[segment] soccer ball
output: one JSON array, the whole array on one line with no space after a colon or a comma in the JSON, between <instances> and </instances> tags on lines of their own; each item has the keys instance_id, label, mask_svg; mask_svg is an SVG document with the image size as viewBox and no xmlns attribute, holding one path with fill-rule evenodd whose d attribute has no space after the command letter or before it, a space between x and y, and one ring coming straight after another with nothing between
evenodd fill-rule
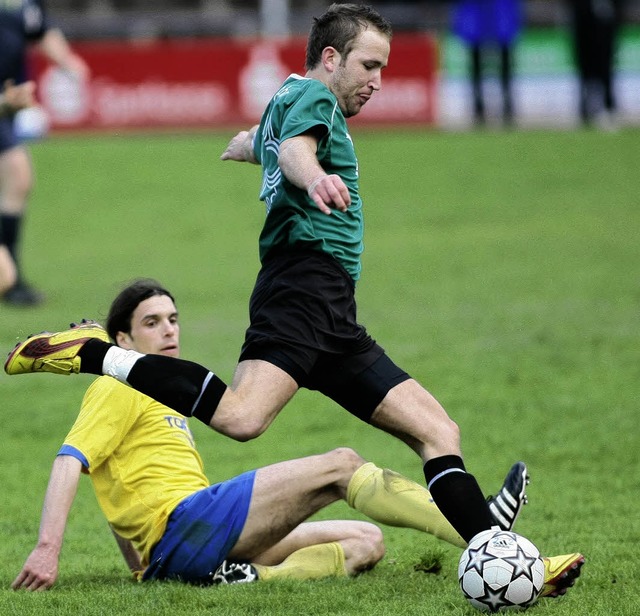
<instances>
[{"instance_id":1,"label":"soccer ball","mask_svg":"<svg viewBox=\"0 0 640 616\"><path fill-rule=\"evenodd\" d=\"M14 117L14 130L19 139L25 141L34 141L46 137L49 129L49 118L44 109L40 106L32 106L18 111Z\"/></svg>"},{"instance_id":2,"label":"soccer ball","mask_svg":"<svg viewBox=\"0 0 640 616\"><path fill-rule=\"evenodd\" d=\"M543 588L544 580L544 563L537 548L527 539L513 532L491 529L480 533L473 538L462 554L459 562L458 575L460 586L464 595L475 608L485 612L496 612L500 610L526 608L534 604Z\"/></svg>"}]
</instances>

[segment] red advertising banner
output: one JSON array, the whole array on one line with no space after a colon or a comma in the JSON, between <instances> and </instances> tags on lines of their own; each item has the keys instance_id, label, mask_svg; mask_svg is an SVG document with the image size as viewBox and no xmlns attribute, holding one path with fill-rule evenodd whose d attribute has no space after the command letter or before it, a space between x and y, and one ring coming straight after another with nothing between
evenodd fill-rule
<instances>
[{"instance_id":1,"label":"red advertising banner","mask_svg":"<svg viewBox=\"0 0 640 616\"><path fill-rule=\"evenodd\" d=\"M139 42L99 42L74 44L74 49L86 60L92 72L90 83L80 83L68 74L48 64L40 56L34 56L34 76L38 83L38 94L53 130L86 129L213 127L256 123L266 103L285 78L292 73L304 74L305 39L224 39ZM383 75L383 86L354 121L359 124L434 123L436 115L437 46L433 36L419 34L394 36L390 62Z\"/></svg>"}]
</instances>

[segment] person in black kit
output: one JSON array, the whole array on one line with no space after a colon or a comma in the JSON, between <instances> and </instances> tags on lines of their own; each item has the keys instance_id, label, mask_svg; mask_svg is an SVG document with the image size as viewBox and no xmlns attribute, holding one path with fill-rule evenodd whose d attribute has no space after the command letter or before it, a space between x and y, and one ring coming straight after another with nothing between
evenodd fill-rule
<instances>
[{"instance_id":1,"label":"person in black kit","mask_svg":"<svg viewBox=\"0 0 640 616\"><path fill-rule=\"evenodd\" d=\"M604 126L614 126L617 107L614 89L614 70L617 35L621 21L622 7L622 0L568 0L571 16L575 62L578 72L580 88L579 101L579 116L583 125L588 126L597 120Z\"/></svg>"},{"instance_id":2,"label":"person in black kit","mask_svg":"<svg viewBox=\"0 0 640 616\"><path fill-rule=\"evenodd\" d=\"M25 84L35 87L27 78L27 52L31 43L37 42L40 50L49 60L80 79L87 79L89 71L85 62L71 50L66 39L60 30L51 25L40 0L1 0L0 5L0 93L5 95L9 89ZM33 183L33 173L28 153L15 131L14 119L18 106L0 115L0 254L13 261L13 284L2 292L2 301L17 306L29 306L39 304L44 296L26 283L21 276L18 254L18 247L28 196ZM10 272L8 265L4 270Z\"/></svg>"}]
</instances>

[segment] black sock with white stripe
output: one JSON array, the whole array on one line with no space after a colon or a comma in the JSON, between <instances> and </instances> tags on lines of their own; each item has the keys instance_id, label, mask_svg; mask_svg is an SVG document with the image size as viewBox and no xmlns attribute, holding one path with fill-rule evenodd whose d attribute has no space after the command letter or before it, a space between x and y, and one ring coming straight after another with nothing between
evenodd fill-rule
<instances>
[{"instance_id":1,"label":"black sock with white stripe","mask_svg":"<svg viewBox=\"0 0 640 616\"><path fill-rule=\"evenodd\" d=\"M208 425L227 387L222 380L201 365L185 360L157 355L145 355L136 360L126 379L130 386L187 417L193 416Z\"/></svg>"},{"instance_id":2,"label":"black sock with white stripe","mask_svg":"<svg viewBox=\"0 0 640 616\"><path fill-rule=\"evenodd\" d=\"M437 506L445 517L467 543L478 533L491 528L494 524L493 518L480 488L474 476L466 472L463 461L459 456L449 455L430 459L424 466L424 472L428 488Z\"/></svg>"}]
</instances>

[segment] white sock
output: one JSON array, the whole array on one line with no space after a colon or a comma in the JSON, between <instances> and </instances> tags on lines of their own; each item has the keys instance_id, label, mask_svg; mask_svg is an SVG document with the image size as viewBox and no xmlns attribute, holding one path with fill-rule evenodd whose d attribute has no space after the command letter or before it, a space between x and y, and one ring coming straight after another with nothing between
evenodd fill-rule
<instances>
[{"instance_id":1,"label":"white sock","mask_svg":"<svg viewBox=\"0 0 640 616\"><path fill-rule=\"evenodd\" d=\"M103 374L113 377L122 383L127 384L127 377L136 361L145 355L135 351L123 349L117 346L111 346L108 350L103 361L102 370Z\"/></svg>"}]
</instances>

